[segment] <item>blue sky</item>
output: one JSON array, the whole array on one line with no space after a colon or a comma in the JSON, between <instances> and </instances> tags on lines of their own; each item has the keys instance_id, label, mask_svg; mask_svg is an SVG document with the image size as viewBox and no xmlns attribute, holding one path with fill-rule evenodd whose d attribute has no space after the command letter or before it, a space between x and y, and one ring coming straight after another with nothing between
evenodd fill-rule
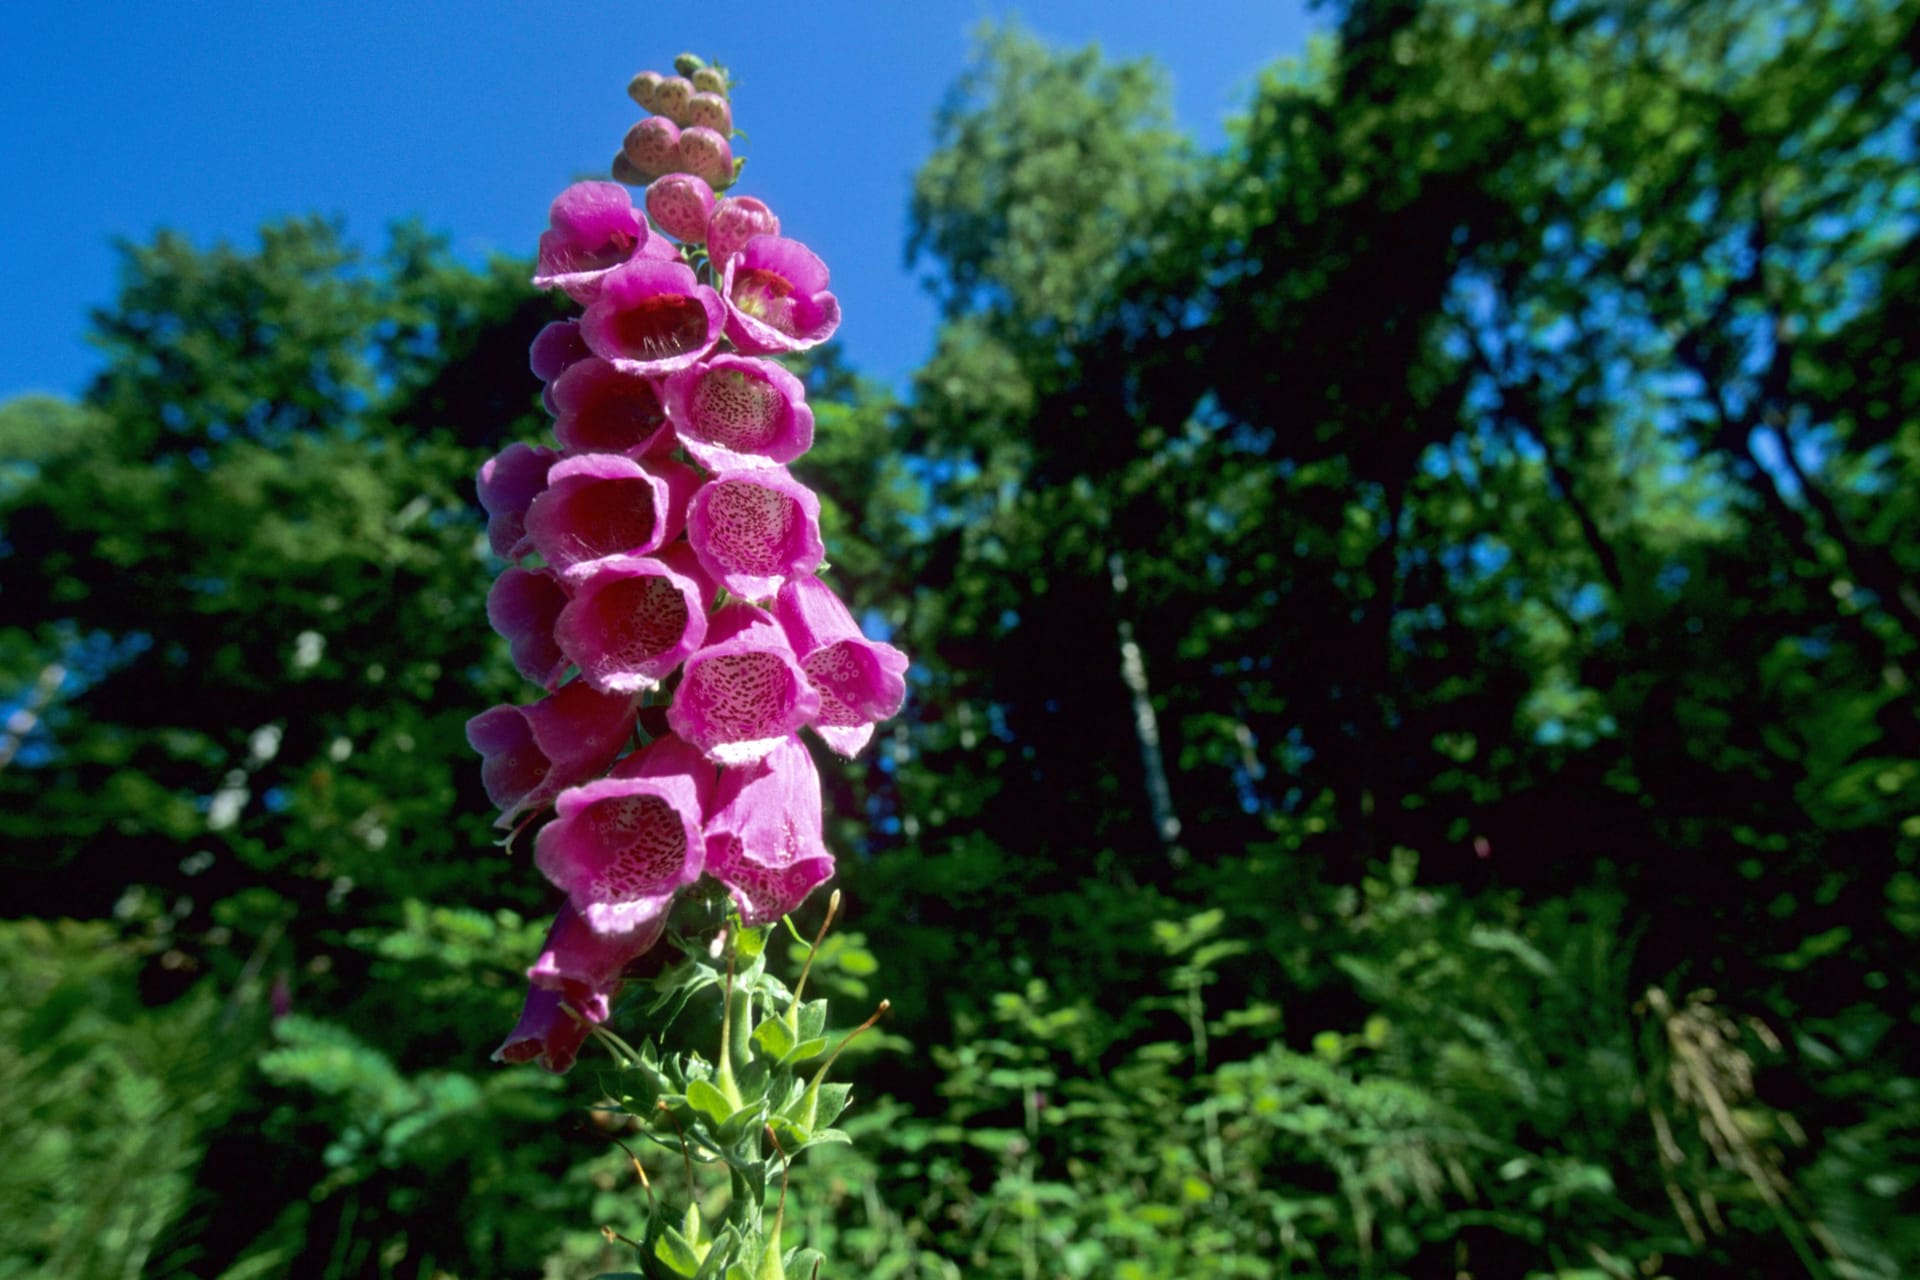
<instances>
[{"instance_id":1,"label":"blue sky","mask_svg":"<svg viewBox=\"0 0 1920 1280\"><path fill-rule=\"evenodd\" d=\"M246 245L264 220L313 211L342 217L353 240L377 246L389 221L416 216L477 262L491 252L530 253L551 197L571 178L603 169L638 110L623 94L627 77L687 49L724 59L735 72L735 122L751 134L743 192L764 198L829 264L845 315L840 338L857 368L897 386L930 350L935 311L903 263L909 178L931 147L933 111L969 56L970 36L982 21L1011 14L1055 44L1100 43L1110 56L1156 55L1171 73L1180 123L1210 145L1221 141L1221 121L1245 101L1259 68L1304 49L1311 24L1304 0L1043 0L1016 9L972 0L798 5L746 0L724 5L486 0L293 4L209 0L172 4L74 0L13 8L0 58L0 150L7 172L0 208L0 399L31 390L77 393L98 362L84 340L87 309L111 303L115 290L114 236L143 240L169 226L205 245L220 237Z\"/></svg>"}]
</instances>

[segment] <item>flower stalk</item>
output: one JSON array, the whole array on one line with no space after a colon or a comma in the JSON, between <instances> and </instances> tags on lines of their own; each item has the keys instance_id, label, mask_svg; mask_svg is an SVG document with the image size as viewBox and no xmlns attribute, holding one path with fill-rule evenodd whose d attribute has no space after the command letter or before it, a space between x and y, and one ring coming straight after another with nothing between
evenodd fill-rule
<instances>
[{"instance_id":1,"label":"flower stalk","mask_svg":"<svg viewBox=\"0 0 1920 1280\"><path fill-rule=\"evenodd\" d=\"M539 697L482 711L467 727L502 827L533 832L533 865L563 897L530 980L523 1017L494 1057L565 1073L590 1039L610 1051L613 1104L648 1143L682 1153L688 1186L684 1208L671 1210L634 1159L648 1198L646 1230L636 1237L606 1229L644 1275L692 1280L775 1280L817 1273L820 1255L782 1245L790 1162L812 1144L847 1140L830 1126L847 1104L848 1087L826 1083L829 1068L887 1006L828 1050L826 1002L803 999L807 974L841 903L836 892L792 990L767 970L770 929L835 873L823 836L820 777L802 731L851 758L905 701L907 657L863 631L825 578L819 499L803 480L816 422L801 378L778 362L831 339L841 317L826 265L761 200L731 192L741 173L726 69L683 54L670 73L641 71L627 92L649 114L627 131L609 181L576 182L552 201L532 283L576 302L580 315L546 326L529 353L554 428L550 442L512 444L479 472L490 547L505 565L488 599L488 617ZM720 1030L711 1058L670 1043L669 1034L716 1012ZM725 1215L708 1223L697 1168L726 1167ZM609 1024L630 1015L645 1029L629 1040ZM765 1201L776 1174L780 1198L769 1214Z\"/></svg>"}]
</instances>

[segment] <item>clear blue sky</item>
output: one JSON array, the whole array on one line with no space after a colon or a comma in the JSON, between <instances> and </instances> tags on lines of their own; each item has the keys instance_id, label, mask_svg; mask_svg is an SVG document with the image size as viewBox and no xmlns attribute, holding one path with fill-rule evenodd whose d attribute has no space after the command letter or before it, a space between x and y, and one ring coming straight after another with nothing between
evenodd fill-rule
<instances>
[{"instance_id":1,"label":"clear blue sky","mask_svg":"<svg viewBox=\"0 0 1920 1280\"><path fill-rule=\"evenodd\" d=\"M1212 145L1266 63L1304 49L1310 25L1305 0L1041 0L1015 7L972 0L815 4L481 0L328 2L63 0L9 8L0 68L0 399L29 390L77 393L98 362L83 338L87 312L115 296L114 236L142 240L169 226L205 245L220 237L248 245L264 220L313 211L344 217L351 238L377 246L389 221L416 216L477 262L490 252L530 253L550 199L572 176L603 169L638 110L623 95L627 76L688 49L726 60L736 75L736 122L751 134L743 192L764 198L829 264L845 315L840 337L857 368L896 386L930 350L935 311L903 264L909 178L930 148L933 110L964 64L978 23L1012 13L1053 44L1100 43L1110 56L1156 55L1171 72L1181 124Z\"/></svg>"}]
</instances>

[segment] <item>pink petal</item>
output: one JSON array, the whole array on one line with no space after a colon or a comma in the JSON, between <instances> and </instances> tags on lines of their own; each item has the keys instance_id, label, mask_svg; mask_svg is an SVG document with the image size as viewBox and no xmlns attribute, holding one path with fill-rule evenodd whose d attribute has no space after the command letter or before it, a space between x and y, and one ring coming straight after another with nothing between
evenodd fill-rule
<instances>
[{"instance_id":1,"label":"pink petal","mask_svg":"<svg viewBox=\"0 0 1920 1280\"><path fill-rule=\"evenodd\" d=\"M690 125L706 127L724 138L732 134L732 121L730 104L727 98L716 92L697 92L690 99L687 112Z\"/></svg>"},{"instance_id":2,"label":"pink petal","mask_svg":"<svg viewBox=\"0 0 1920 1280\"><path fill-rule=\"evenodd\" d=\"M726 335L746 354L766 354L804 350L828 339L839 325L839 302L827 288L829 275L823 262L799 241L764 234L750 239L726 261L721 292L726 306Z\"/></svg>"},{"instance_id":3,"label":"pink petal","mask_svg":"<svg viewBox=\"0 0 1920 1280\"><path fill-rule=\"evenodd\" d=\"M758 235L779 235L780 221L763 202L753 197L733 196L719 201L710 217L706 233L706 241L711 261L717 270L723 269L728 259L740 251L749 240Z\"/></svg>"},{"instance_id":4,"label":"pink petal","mask_svg":"<svg viewBox=\"0 0 1920 1280\"><path fill-rule=\"evenodd\" d=\"M731 891L748 925L767 923L794 910L812 890L831 876L835 863L823 842L821 793L818 773L806 748L796 737L779 741L760 763L724 772L714 797L714 813L707 825L707 870Z\"/></svg>"},{"instance_id":5,"label":"pink petal","mask_svg":"<svg viewBox=\"0 0 1920 1280\"><path fill-rule=\"evenodd\" d=\"M631 697L599 693L580 680L529 706L498 705L470 719L466 727L469 744L482 755L482 780L491 801L503 811L495 825L507 827L520 812L545 803L567 787L600 773L617 757L632 730L635 714Z\"/></svg>"},{"instance_id":6,"label":"pink petal","mask_svg":"<svg viewBox=\"0 0 1920 1280\"><path fill-rule=\"evenodd\" d=\"M668 378L661 393L678 439L695 459L711 471L740 470L790 462L811 448L815 421L800 380L790 372L769 360L722 354Z\"/></svg>"},{"instance_id":7,"label":"pink petal","mask_svg":"<svg viewBox=\"0 0 1920 1280\"><path fill-rule=\"evenodd\" d=\"M602 934L593 930L570 901L561 903L538 960L526 973L532 985L558 991L584 1009L611 1002L620 984L623 971L630 962L654 948L663 934L666 922L664 914L635 929L620 933Z\"/></svg>"},{"instance_id":8,"label":"pink petal","mask_svg":"<svg viewBox=\"0 0 1920 1280\"><path fill-rule=\"evenodd\" d=\"M819 698L795 660L782 631L769 613L738 600L717 611L709 621L707 645L686 659L683 676L667 715L674 732L717 764L732 765L757 761L818 713Z\"/></svg>"},{"instance_id":9,"label":"pink petal","mask_svg":"<svg viewBox=\"0 0 1920 1280\"><path fill-rule=\"evenodd\" d=\"M589 1033L587 1019L577 1011L571 1009L559 991L534 986L530 988L519 1022L492 1056L495 1061L513 1064L536 1062L551 1073L562 1074L569 1070Z\"/></svg>"},{"instance_id":10,"label":"pink petal","mask_svg":"<svg viewBox=\"0 0 1920 1280\"><path fill-rule=\"evenodd\" d=\"M649 181L661 175L675 171L680 167L678 148L680 133L679 126L665 115L657 114L635 124L624 137L622 153L643 179Z\"/></svg>"},{"instance_id":11,"label":"pink petal","mask_svg":"<svg viewBox=\"0 0 1920 1280\"><path fill-rule=\"evenodd\" d=\"M591 354L579 332L577 320L564 320L548 323L539 333L530 347L529 361L532 372L544 382L552 382L574 363L586 358Z\"/></svg>"},{"instance_id":12,"label":"pink petal","mask_svg":"<svg viewBox=\"0 0 1920 1280\"><path fill-rule=\"evenodd\" d=\"M564 448L573 453L619 453L638 456L673 446L667 416L654 378L624 372L605 360L590 357L573 365L550 387L556 415L555 434Z\"/></svg>"},{"instance_id":13,"label":"pink petal","mask_svg":"<svg viewBox=\"0 0 1920 1280\"><path fill-rule=\"evenodd\" d=\"M539 259L533 282L539 288L560 287L578 302L591 303L607 273L630 260L648 239L648 229L625 187L613 182L584 182L571 185L556 198L550 209L550 229L541 235Z\"/></svg>"},{"instance_id":14,"label":"pink petal","mask_svg":"<svg viewBox=\"0 0 1920 1280\"><path fill-rule=\"evenodd\" d=\"M713 128L695 125L682 130L678 145L680 165L686 172L697 176L715 188L723 189L733 183L734 163L729 140Z\"/></svg>"},{"instance_id":15,"label":"pink petal","mask_svg":"<svg viewBox=\"0 0 1920 1280\"><path fill-rule=\"evenodd\" d=\"M770 597L791 577L812 574L825 556L819 528L819 499L779 466L756 469L721 473L697 491L688 509L688 538L704 569L729 593L750 601Z\"/></svg>"},{"instance_id":16,"label":"pink petal","mask_svg":"<svg viewBox=\"0 0 1920 1280\"><path fill-rule=\"evenodd\" d=\"M646 194L646 209L655 223L670 236L687 243L700 244L705 240L706 226L716 202L712 187L703 179L691 173L675 173L661 177L650 185Z\"/></svg>"},{"instance_id":17,"label":"pink petal","mask_svg":"<svg viewBox=\"0 0 1920 1280\"><path fill-rule=\"evenodd\" d=\"M822 703L813 728L839 754L852 758L870 741L874 723L897 714L904 701L908 657L891 645L866 639L838 595L816 577L792 578L780 591L773 609Z\"/></svg>"},{"instance_id":18,"label":"pink petal","mask_svg":"<svg viewBox=\"0 0 1920 1280\"><path fill-rule=\"evenodd\" d=\"M612 776L561 792L556 802L557 817L540 830L535 849L535 865L564 892L590 928L598 934L621 934L648 927L664 914L678 890L697 880L704 866L703 819L712 769L682 744L663 747L666 738L636 754L641 762Z\"/></svg>"},{"instance_id":19,"label":"pink petal","mask_svg":"<svg viewBox=\"0 0 1920 1280\"><path fill-rule=\"evenodd\" d=\"M527 553L525 517L530 505L546 486L549 472L560 455L554 450L516 442L482 465L477 478L478 499L488 514L488 535L490 545L496 554L509 559L517 559Z\"/></svg>"},{"instance_id":20,"label":"pink petal","mask_svg":"<svg viewBox=\"0 0 1920 1280\"><path fill-rule=\"evenodd\" d=\"M583 454L560 461L550 471L548 488L528 506L525 523L530 544L563 579L572 580L582 574L593 561L613 555L646 555L676 537L684 524L688 499L699 478L689 467L659 458L645 465L615 454Z\"/></svg>"},{"instance_id":21,"label":"pink petal","mask_svg":"<svg viewBox=\"0 0 1920 1280\"><path fill-rule=\"evenodd\" d=\"M608 273L599 283L599 296L581 318L582 335L594 353L632 373L654 376L670 373L698 362L716 345L727 323L727 310L714 290L698 283L692 270L682 263L637 259Z\"/></svg>"},{"instance_id":22,"label":"pink petal","mask_svg":"<svg viewBox=\"0 0 1920 1280\"><path fill-rule=\"evenodd\" d=\"M682 76L675 75L663 78L653 91L653 110L682 126L688 124L688 106L695 92L690 80Z\"/></svg>"},{"instance_id":23,"label":"pink petal","mask_svg":"<svg viewBox=\"0 0 1920 1280\"><path fill-rule=\"evenodd\" d=\"M686 542L676 542L652 558L616 556L594 562L593 570L580 580L574 597L557 616L554 638L563 660L579 665L582 677L599 690L634 694L654 687L705 641L712 591Z\"/></svg>"},{"instance_id":24,"label":"pink petal","mask_svg":"<svg viewBox=\"0 0 1920 1280\"><path fill-rule=\"evenodd\" d=\"M567 603L567 595L555 579L545 573L510 567L497 579L487 598L487 613L491 626L508 641L515 668L529 680L551 690L558 684L569 662L554 639L554 626Z\"/></svg>"}]
</instances>

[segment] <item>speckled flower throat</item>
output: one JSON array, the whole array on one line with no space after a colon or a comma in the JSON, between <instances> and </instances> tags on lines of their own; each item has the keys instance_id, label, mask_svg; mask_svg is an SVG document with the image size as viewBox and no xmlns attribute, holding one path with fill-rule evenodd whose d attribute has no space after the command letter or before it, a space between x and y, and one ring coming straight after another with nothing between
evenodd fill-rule
<instances>
[{"instance_id":1,"label":"speckled flower throat","mask_svg":"<svg viewBox=\"0 0 1920 1280\"><path fill-rule=\"evenodd\" d=\"M776 361L830 339L840 319L827 268L759 199L729 193L738 175L728 79L722 69L683 55L675 75L641 72L627 91L649 114L628 131L609 180L573 184L553 201L533 283L578 302L581 315L549 325L532 344L531 363L553 422L551 441L511 444L479 472L491 548L504 562L487 607L520 672L545 695L481 712L467 726L501 828L531 835L535 866L564 896L543 953L532 959L525 1012L495 1057L566 1071L587 1039L610 1021L631 964L662 943L676 898L709 884L725 888L735 934L779 920L834 873L823 839L820 784L802 729L850 758L904 702L906 657L865 634L820 572L825 560L818 497L789 470L813 445L814 421L802 379Z\"/></svg>"}]
</instances>

